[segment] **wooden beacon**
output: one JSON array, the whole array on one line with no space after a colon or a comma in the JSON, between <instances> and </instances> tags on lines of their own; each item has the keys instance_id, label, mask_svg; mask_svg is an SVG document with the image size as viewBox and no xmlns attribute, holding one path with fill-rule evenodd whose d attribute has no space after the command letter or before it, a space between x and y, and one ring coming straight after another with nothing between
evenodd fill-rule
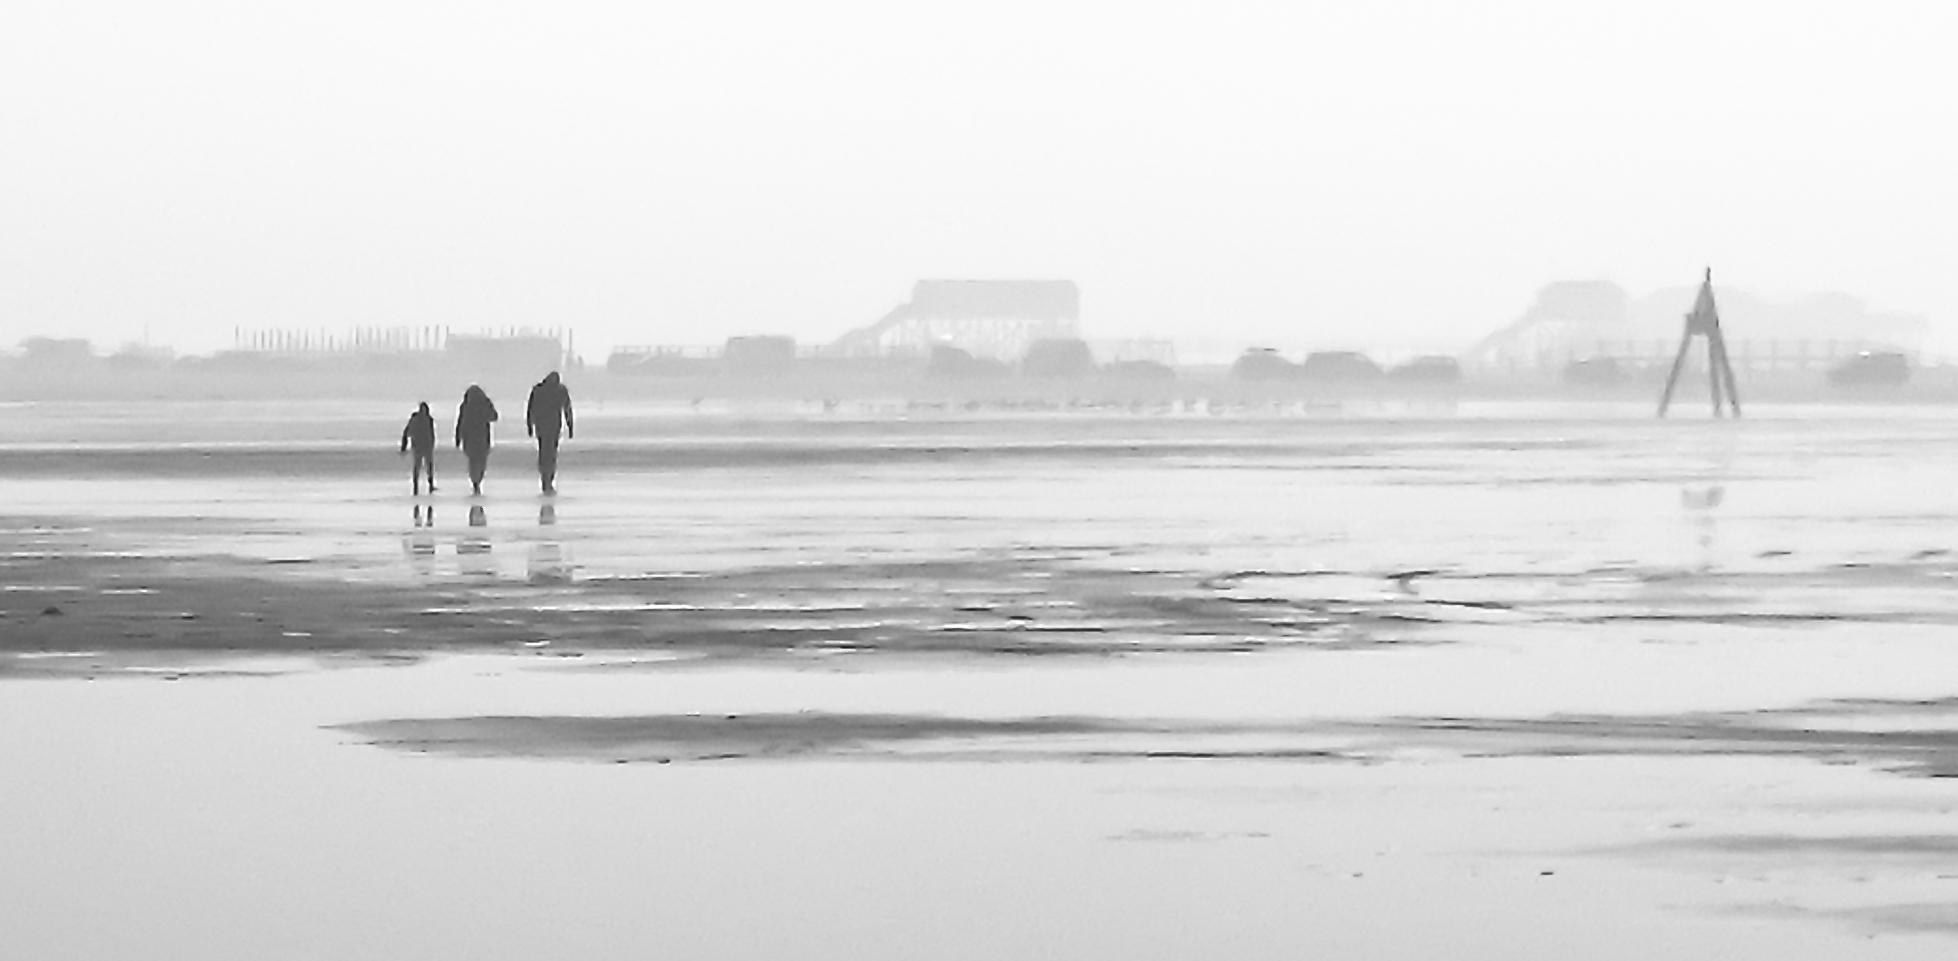
<instances>
[{"instance_id":1,"label":"wooden beacon","mask_svg":"<svg viewBox=\"0 0 1958 961\"><path fill-rule=\"evenodd\" d=\"M1709 380L1714 417L1724 416L1723 399L1735 418L1742 416L1736 384L1720 325L1711 285L1711 270L1709 266L1691 313L1685 315L1685 326L1678 352L1669 372L1658 408L1658 416L1662 418L1666 415L1676 386L1696 336L1705 336L1707 343Z\"/></svg>"}]
</instances>

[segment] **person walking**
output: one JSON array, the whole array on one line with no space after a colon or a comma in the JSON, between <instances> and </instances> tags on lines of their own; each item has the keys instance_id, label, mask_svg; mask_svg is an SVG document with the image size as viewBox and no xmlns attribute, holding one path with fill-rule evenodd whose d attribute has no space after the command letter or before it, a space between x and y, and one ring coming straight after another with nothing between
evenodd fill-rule
<instances>
[{"instance_id":1,"label":"person walking","mask_svg":"<svg viewBox=\"0 0 1958 961\"><path fill-rule=\"evenodd\" d=\"M538 445L538 468L542 490L546 494L555 493L555 479L560 431L567 440L576 436L571 398L554 370L532 388L528 398L526 416L526 434L535 437Z\"/></svg>"},{"instance_id":2,"label":"person walking","mask_svg":"<svg viewBox=\"0 0 1958 961\"><path fill-rule=\"evenodd\" d=\"M421 478L425 466L428 479L428 490L432 495L436 490L433 460L436 432L434 419L427 403L421 402L416 410L409 418L401 436L400 452L405 454L413 447L413 489L415 496L421 495Z\"/></svg>"},{"instance_id":3,"label":"person walking","mask_svg":"<svg viewBox=\"0 0 1958 961\"><path fill-rule=\"evenodd\" d=\"M493 403L480 386L472 384L465 392L460 406L455 429L455 443L465 451L473 494L480 495L491 443L491 424L499 418Z\"/></svg>"}]
</instances>

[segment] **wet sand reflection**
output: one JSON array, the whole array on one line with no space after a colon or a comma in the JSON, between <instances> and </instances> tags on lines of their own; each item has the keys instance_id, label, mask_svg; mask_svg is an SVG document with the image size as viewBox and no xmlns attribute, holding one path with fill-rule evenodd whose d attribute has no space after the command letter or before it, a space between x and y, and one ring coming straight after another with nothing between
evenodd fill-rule
<instances>
[{"instance_id":1,"label":"wet sand reflection","mask_svg":"<svg viewBox=\"0 0 1958 961\"><path fill-rule=\"evenodd\" d=\"M468 517L469 532L458 539L456 547L459 569L463 574L476 577L490 577L495 575L495 562L491 556L492 544L485 507L479 504L470 506Z\"/></svg>"},{"instance_id":2,"label":"wet sand reflection","mask_svg":"<svg viewBox=\"0 0 1958 961\"><path fill-rule=\"evenodd\" d=\"M567 584L573 582L573 566L567 561L562 543L549 531L557 525L556 505L547 502L540 505L538 513L539 538L531 545L528 557L527 573L529 582L533 584Z\"/></svg>"},{"instance_id":3,"label":"wet sand reflection","mask_svg":"<svg viewBox=\"0 0 1958 961\"><path fill-rule=\"evenodd\" d=\"M1716 562L1716 543L1718 535L1717 513L1724 502L1726 493L1725 485L1715 483L1702 485L1689 485L1681 489L1681 502L1695 531L1698 550L1695 568L1701 572L1712 571Z\"/></svg>"},{"instance_id":4,"label":"wet sand reflection","mask_svg":"<svg viewBox=\"0 0 1958 961\"><path fill-rule=\"evenodd\" d=\"M403 546L411 567L418 574L426 575L433 572L433 565L436 552L436 539L433 531L435 524L435 509L433 505L416 504L413 509L412 528L403 538Z\"/></svg>"}]
</instances>

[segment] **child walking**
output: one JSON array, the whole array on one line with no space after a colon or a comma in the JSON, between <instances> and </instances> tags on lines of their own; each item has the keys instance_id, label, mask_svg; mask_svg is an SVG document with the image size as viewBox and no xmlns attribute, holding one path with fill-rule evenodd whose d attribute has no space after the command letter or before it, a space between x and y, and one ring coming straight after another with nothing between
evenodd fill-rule
<instances>
[{"instance_id":1,"label":"child walking","mask_svg":"<svg viewBox=\"0 0 1958 961\"><path fill-rule=\"evenodd\" d=\"M433 461L433 452L435 444L435 424L427 402L422 402L408 420L401 437L401 452L406 453L413 447L413 489L416 496L421 494L421 477L425 466L428 479L428 491L433 494L436 490Z\"/></svg>"}]
</instances>

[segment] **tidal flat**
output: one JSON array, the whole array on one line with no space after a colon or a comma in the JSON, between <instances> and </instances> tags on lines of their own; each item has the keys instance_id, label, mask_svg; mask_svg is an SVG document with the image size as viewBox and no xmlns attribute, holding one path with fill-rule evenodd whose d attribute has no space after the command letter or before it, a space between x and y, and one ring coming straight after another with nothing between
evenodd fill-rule
<instances>
[{"instance_id":1,"label":"tidal flat","mask_svg":"<svg viewBox=\"0 0 1958 961\"><path fill-rule=\"evenodd\" d=\"M539 497L520 436L501 435L484 497L472 498L446 450L442 491L415 498L391 445L396 411L292 406L290 435L270 433L261 411L10 407L0 441L0 810L0 916L25 957L1244 957L1945 957L1958 941L1957 801L1958 435L1942 409L1763 408L1741 423L1653 421L1646 410L1593 405L1274 411L1199 416L709 412L592 405L562 457L559 496Z\"/></svg>"}]
</instances>

